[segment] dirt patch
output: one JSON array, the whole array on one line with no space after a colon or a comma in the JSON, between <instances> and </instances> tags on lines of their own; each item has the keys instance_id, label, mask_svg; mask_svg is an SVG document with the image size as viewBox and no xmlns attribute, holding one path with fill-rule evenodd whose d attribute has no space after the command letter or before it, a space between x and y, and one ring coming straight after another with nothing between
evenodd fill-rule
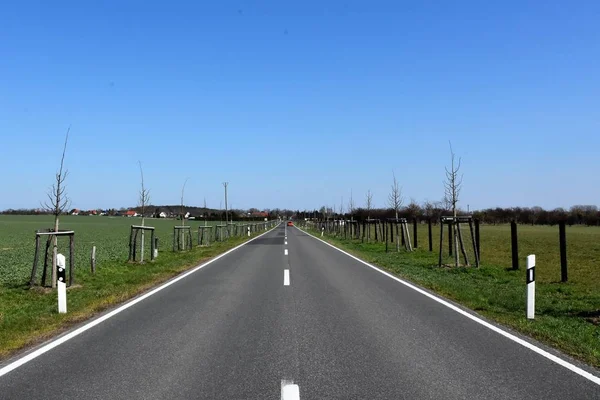
<instances>
[{"instance_id":1,"label":"dirt patch","mask_svg":"<svg viewBox=\"0 0 600 400\"><path fill-rule=\"evenodd\" d=\"M47 294L52 292L55 290L50 287L45 287L35 286L29 289L29 290L42 294ZM68 287L67 286L67 290L76 289L82 288L83 286L79 284L73 284L72 286Z\"/></svg>"},{"instance_id":2,"label":"dirt patch","mask_svg":"<svg viewBox=\"0 0 600 400\"><path fill-rule=\"evenodd\" d=\"M600 310L596 310L594 311L590 311L580 312L576 314L577 317L581 317L588 322L589 322L599 327L600 323Z\"/></svg>"}]
</instances>

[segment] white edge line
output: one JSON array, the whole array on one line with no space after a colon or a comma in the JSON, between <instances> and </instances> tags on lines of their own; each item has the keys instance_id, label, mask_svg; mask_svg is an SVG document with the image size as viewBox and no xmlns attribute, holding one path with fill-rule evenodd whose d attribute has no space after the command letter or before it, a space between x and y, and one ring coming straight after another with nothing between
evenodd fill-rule
<instances>
[{"instance_id":1,"label":"white edge line","mask_svg":"<svg viewBox=\"0 0 600 400\"><path fill-rule=\"evenodd\" d=\"M329 243L305 231L304 232L309 236L325 244L388 277L447 307L460 314L513 341L554 362L600 386L600 377L592 374L572 364L567 361L548 352L504 330L481 319L474 315L467 312L443 299L432 294L377 267Z\"/></svg>"},{"instance_id":2,"label":"white edge line","mask_svg":"<svg viewBox=\"0 0 600 400\"><path fill-rule=\"evenodd\" d=\"M156 288L124 304L112 311L51 342L5 366L0 369L0 377L8 373L60 345L114 316L138 303L160 291L192 274L232 252L257 239L279 226L277 224L274 228L233 248L190 270L178 276Z\"/></svg>"},{"instance_id":3,"label":"white edge line","mask_svg":"<svg viewBox=\"0 0 600 400\"><path fill-rule=\"evenodd\" d=\"M289 271L290 270L286 269L284 271L284 286L289 286L290 284L290 276Z\"/></svg>"}]
</instances>

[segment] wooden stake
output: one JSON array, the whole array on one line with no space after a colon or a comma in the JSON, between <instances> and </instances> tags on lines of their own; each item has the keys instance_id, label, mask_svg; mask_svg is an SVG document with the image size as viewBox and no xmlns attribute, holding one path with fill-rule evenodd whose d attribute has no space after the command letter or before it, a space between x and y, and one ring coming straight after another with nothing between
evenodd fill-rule
<instances>
[{"instance_id":1,"label":"wooden stake","mask_svg":"<svg viewBox=\"0 0 600 400\"><path fill-rule=\"evenodd\" d=\"M472 242L473 244L473 248L475 256L476 268L479 268L480 264L479 255L478 243L476 241L475 234L474 236L473 221L469 219L469 225Z\"/></svg>"},{"instance_id":2,"label":"wooden stake","mask_svg":"<svg viewBox=\"0 0 600 400\"><path fill-rule=\"evenodd\" d=\"M40 231L36 231L35 246L34 260L33 265L31 277L29 284L30 287L33 287L35 284L36 275L37 273L38 259L40 240L39 241L40 237L36 234Z\"/></svg>"},{"instance_id":3,"label":"wooden stake","mask_svg":"<svg viewBox=\"0 0 600 400\"><path fill-rule=\"evenodd\" d=\"M443 248L444 224L442 219L440 219L440 241L439 256L439 260L438 267L441 267L442 265Z\"/></svg>"},{"instance_id":4,"label":"wooden stake","mask_svg":"<svg viewBox=\"0 0 600 400\"><path fill-rule=\"evenodd\" d=\"M69 264L69 286L73 286L72 285L74 281L74 234L73 234L69 236L70 240L70 245Z\"/></svg>"},{"instance_id":5,"label":"wooden stake","mask_svg":"<svg viewBox=\"0 0 600 400\"><path fill-rule=\"evenodd\" d=\"M458 235L461 251L465 260L465 265L469 266L470 265L468 259L463 240L459 222L456 223L456 227L458 234Z\"/></svg>"}]
</instances>

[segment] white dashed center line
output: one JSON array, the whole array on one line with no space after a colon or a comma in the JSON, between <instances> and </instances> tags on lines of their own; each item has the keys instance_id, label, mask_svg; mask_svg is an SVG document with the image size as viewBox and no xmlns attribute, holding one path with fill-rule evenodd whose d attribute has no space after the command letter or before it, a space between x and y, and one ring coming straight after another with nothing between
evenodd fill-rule
<instances>
[{"instance_id":1,"label":"white dashed center line","mask_svg":"<svg viewBox=\"0 0 600 400\"><path fill-rule=\"evenodd\" d=\"M297 384L293 384L293 381L281 380L281 400L300 400L299 387Z\"/></svg>"}]
</instances>

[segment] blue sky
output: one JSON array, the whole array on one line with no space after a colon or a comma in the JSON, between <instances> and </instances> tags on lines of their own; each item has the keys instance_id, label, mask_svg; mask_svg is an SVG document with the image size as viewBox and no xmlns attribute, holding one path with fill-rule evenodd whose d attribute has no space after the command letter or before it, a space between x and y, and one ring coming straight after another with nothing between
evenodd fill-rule
<instances>
[{"instance_id":1,"label":"blue sky","mask_svg":"<svg viewBox=\"0 0 600 400\"><path fill-rule=\"evenodd\" d=\"M178 204L183 183L187 177L185 203L219 208L223 191L221 182L229 181L229 197L233 207L309 209L346 202L352 189L356 204L362 206L367 189L373 191L375 206L385 206L394 169L407 200L439 200L443 195L444 166L449 163L448 140L463 160L464 185L460 205L473 209L497 206L541 206L549 208L600 203L600 2L592 2L426 2L297 2L303 5L285 5L281 2L110 2L4 2L0 7L0 146L4 186L0 209L39 206L57 168L66 127L72 125L66 163L69 170L68 189L74 208L135 206L139 182L138 160L142 161L153 204Z\"/></svg>"}]
</instances>

